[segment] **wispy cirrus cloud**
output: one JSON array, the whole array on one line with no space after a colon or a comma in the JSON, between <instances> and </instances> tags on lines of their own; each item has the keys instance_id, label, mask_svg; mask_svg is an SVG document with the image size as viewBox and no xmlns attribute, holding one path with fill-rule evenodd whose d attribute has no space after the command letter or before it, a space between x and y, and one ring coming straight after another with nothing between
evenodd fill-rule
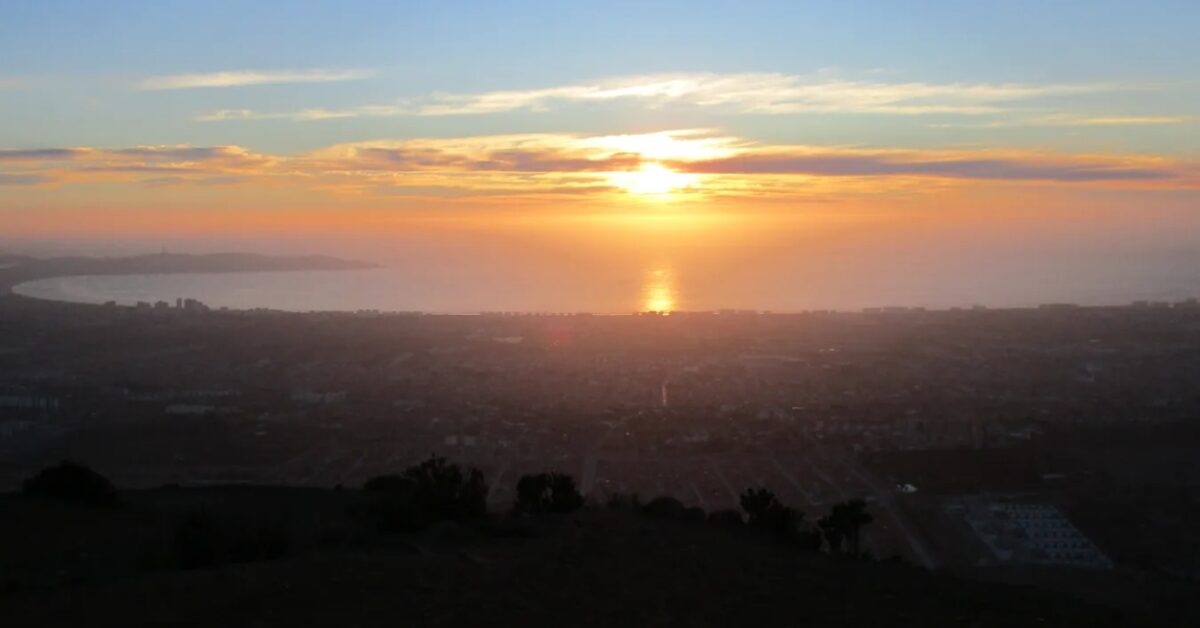
<instances>
[{"instance_id":1,"label":"wispy cirrus cloud","mask_svg":"<svg viewBox=\"0 0 1200 628\"><path fill-rule=\"evenodd\" d=\"M1031 124L1043 126L1142 126L1182 124L1199 121L1200 118L1192 116L1154 116L1118 115L1096 116L1068 115L1064 114L1038 117L1031 120Z\"/></svg>"},{"instance_id":2,"label":"wispy cirrus cloud","mask_svg":"<svg viewBox=\"0 0 1200 628\"><path fill-rule=\"evenodd\" d=\"M620 177L654 168L667 169L695 182L692 192L702 195L753 193L768 184L772 195L803 196L819 181L824 195L851 179L856 190L871 189L873 182L912 182L951 185L1003 182L1080 186L1200 190L1200 171L1196 164L1161 157L1024 151L897 149L830 146L761 144L699 128L633 135L525 134L362 142L336 145L297 155L268 155L233 146L139 146L119 149L59 148L0 151L8 185L85 182L119 182L153 186L204 185L275 186L369 195L390 194L418 195L436 189L440 194L494 196L611 193Z\"/></svg>"},{"instance_id":3,"label":"wispy cirrus cloud","mask_svg":"<svg viewBox=\"0 0 1200 628\"><path fill-rule=\"evenodd\" d=\"M156 76L146 78L137 83L137 89L150 91L206 88L222 88L274 84L309 83L320 83L359 80L374 77L375 71L364 69L321 69L282 70L244 70L181 74Z\"/></svg>"},{"instance_id":4,"label":"wispy cirrus cloud","mask_svg":"<svg viewBox=\"0 0 1200 628\"><path fill-rule=\"evenodd\" d=\"M974 115L1002 112L1013 102L1055 95L1115 90L1116 86L1096 84L1058 84L883 82L874 80L843 80L822 75L806 76L772 73L680 73L616 77L590 82L523 90L505 90L468 94L432 94L419 98L337 109L307 109L279 112L265 112L248 109L227 109L200 114L198 121L258 120L277 119L304 121L359 117L483 115L519 111L544 111L572 103L638 102L653 107L686 106L756 114L785 114L834 112L903 115L953 114Z\"/></svg>"},{"instance_id":5,"label":"wispy cirrus cloud","mask_svg":"<svg viewBox=\"0 0 1200 628\"><path fill-rule=\"evenodd\" d=\"M302 122L344 118L377 117L391 117L421 115L417 110L400 105L373 105L340 109L312 108L288 112L261 112L249 109L224 109L196 115L195 120L203 122L212 122L246 120L286 120Z\"/></svg>"},{"instance_id":6,"label":"wispy cirrus cloud","mask_svg":"<svg viewBox=\"0 0 1200 628\"><path fill-rule=\"evenodd\" d=\"M935 128L994 128L1017 127L1103 127L1176 125L1200 122L1200 117L1192 116L1134 115L1098 115L1053 114L1033 117L970 122L939 123L929 125Z\"/></svg>"}]
</instances>

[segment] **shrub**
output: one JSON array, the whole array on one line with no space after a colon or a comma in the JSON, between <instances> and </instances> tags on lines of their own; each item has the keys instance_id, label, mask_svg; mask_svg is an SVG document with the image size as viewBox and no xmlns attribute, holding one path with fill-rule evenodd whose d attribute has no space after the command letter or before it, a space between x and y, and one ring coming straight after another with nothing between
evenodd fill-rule
<instances>
[{"instance_id":1,"label":"shrub","mask_svg":"<svg viewBox=\"0 0 1200 628\"><path fill-rule=\"evenodd\" d=\"M519 513L535 514L548 513L568 513L576 511L584 505L584 498L577 489L573 477L559 473L543 473L522 476L517 485L517 498L513 509Z\"/></svg>"},{"instance_id":2,"label":"shrub","mask_svg":"<svg viewBox=\"0 0 1200 628\"><path fill-rule=\"evenodd\" d=\"M403 476L414 484L414 496L418 505L439 519L462 521L480 518L486 515L486 500L488 488L482 474L478 469L470 468L465 471L457 465L447 464L445 458L434 457L415 466L407 468Z\"/></svg>"},{"instance_id":3,"label":"shrub","mask_svg":"<svg viewBox=\"0 0 1200 628\"><path fill-rule=\"evenodd\" d=\"M752 526L765 526L770 519L778 520L782 514L778 511L783 507L772 492L764 488L748 489L740 496L740 504L748 516L748 523Z\"/></svg>"},{"instance_id":4,"label":"shrub","mask_svg":"<svg viewBox=\"0 0 1200 628\"><path fill-rule=\"evenodd\" d=\"M849 554L857 556L861 553L860 543L861 533L861 528L873 521L873 516L866 511L867 503L861 499L852 499L845 502L834 504L829 515L819 520L819 525L826 538L831 552L840 552L845 544L845 549Z\"/></svg>"},{"instance_id":5,"label":"shrub","mask_svg":"<svg viewBox=\"0 0 1200 628\"><path fill-rule=\"evenodd\" d=\"M372 478L364 485L365 499L361 505L352 509L351 514L367 520L383 532L408 532L420 530L438 521L465 521L478 519L486 516L486 500L488 489L481 472L474 468L465 470L454 464L447 464L444 458L435 457L408 468L400 475L385 475Z\"/></svg>"},{"instance_id":6,"label":"shrub","mask_svg":"<svg viewBox=\"0 0 1200 628\"><path fill-rule=\"evenodd\" d=\"M63 461L57 465L43 470L23 483L23 494L27 496L52 498L99 507L109 507L117 505L119 501L117 491L108 479L84 465L68 461Z\"/></svg>"},{"instance_id":7,"label":"shrub","mask_svg":"<svg viewBox=\"0 0 1200 628\"><path fill-rule=\"evenodd\" d=\"M804 513L787 506L780 502L772 492L764 488L746 490L739 500L748 517L748 524L752 527L775 536L805 549L819 550L822 542L822 532L806 522Z\"/></svg>"}]
</instances>

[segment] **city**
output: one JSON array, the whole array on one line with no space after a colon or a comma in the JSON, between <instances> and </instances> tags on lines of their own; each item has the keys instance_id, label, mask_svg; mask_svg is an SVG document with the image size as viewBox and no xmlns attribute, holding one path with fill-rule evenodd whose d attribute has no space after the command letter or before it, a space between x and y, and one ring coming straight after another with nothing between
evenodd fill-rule
<instances>
[{"instance_id":1,"label":"city","mask_svg":"<svg viewBox=\"0 0 1200 628\"><path fill-rule=\"evenodd\" d=\"M190 299L152 307L71 305L8 296L0 300L0 427L4 484L11 489L37 469L61 459L85 460L124 487L226 485L356 486L435 454L480 468L490 482L489 503L501 509L512 503L516 478L550 469L575 475L584 497L599 504L613 495L670 496L709 512L735 508L744 489L764 486L814 521L834 502L862 496L880 517L865 538L869 552L925 566L986 572L988 566L1043 565L1132 573L1146 570L1195 575L1200 557L1183 550L1195 533L1180 524L1199 506L1177 496L1200 481L1200 467L1192 454L1200 433L1189 420L1200 409L1193 374L1200 372L1200 308L1192 301L1099 308L1056 305L1024 310L878 310L856 313L648 313L628 316L355 314L212 310ZM1047 544L1002 513L1040 509L1059 545Z\"/></svg>"}]
</instances>

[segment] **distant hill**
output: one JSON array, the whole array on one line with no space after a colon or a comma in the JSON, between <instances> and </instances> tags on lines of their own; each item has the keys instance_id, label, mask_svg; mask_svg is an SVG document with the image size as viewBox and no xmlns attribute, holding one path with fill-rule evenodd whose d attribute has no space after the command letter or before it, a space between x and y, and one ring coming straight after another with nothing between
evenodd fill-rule
<instances>
[{"instance_id":1,"label":"distant hill","mask_svg":"<svg viewBox=\"0 0 1200 628\"><path fill-rule=\"evenodd\" d=\"M225 273L279 271L350 270L377 268L375 263L342 259L323 255L291 256L271 256L243 253L182 254L174 253L161 253L126 257L73 257L39 258L12 255L0 256L0 291L22 282L42 278L72 275L164 274L183 273Z\"/></svg>"},{"instance_id":2,"label":"distant hill","mask_svg":"<svg viewBox=\"0 0 1200 628\"><path fill-rule=\"evenodd\" d=\"M902 564L851 559L801 550L719 525L658 519L628 511L593 507L574 514L523 518L497 516L479 525L441 524L420 533L379 535L358 529L346 514L361 494L354 490L220 487L170 488L123 493L123 507L100 509L0 494L0 565L0 613L7 625L234 626L752 626L1140 626L1140 617L1044 591L958 579ZM218 545L242 552L243 558L188 566Z\"/></svg>"},{"instance_id":3,"label":"distant hill","mask_svg":"<svg viewBox=\"0 0 1200 628\"><path fill-rule=\"evenodd\" d=\"M341 270L375 268L375 264L318 255L300 256L272 256L244 253L181 254L174 253L164 253L114 258L68 257L44 259L27 259L26 262L41 268L83 269L96 274L222 272L286 271L295 270Z\"/></svg>"}]
</instances>

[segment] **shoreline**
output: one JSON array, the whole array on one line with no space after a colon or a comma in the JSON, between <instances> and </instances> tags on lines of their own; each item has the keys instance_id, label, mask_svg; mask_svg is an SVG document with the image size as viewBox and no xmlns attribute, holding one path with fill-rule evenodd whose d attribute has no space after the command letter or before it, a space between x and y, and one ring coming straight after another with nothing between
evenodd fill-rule
<instances>
[{"instance_id":1,"label":"shoreline","mask_svg":"<svg viewBox=\"0 0 1200 628\"><path fill-rule=\"evenodd\" d=\"M411 309L358 308L354 309L290 309L262 305L246 307L203 305L213 312L243 313L267 312L281 314L312 315L441 316L552 317L610 317L615 316L668 317L719 316L733 317L750 316L836 316L853 315L882 317L904 315L982 314L989 312L1062 312L1125 309L1151 309L1168 310L1200 307L1200 302L1193 298L1173 301L1139 301L1119 303L1046 303L1030 305L925 307L921 306L891 306L848 309L760 310L745 308L727 308L711 310L677 310L666 312L641 311L487 310L442 311ZM114 298L106 301L81 300L25 293L19 290L22 286L50 280L120 277L199 276L241 275L312 272L337 272L379 269L383 266L374 266L367 268L346 268L342 269L302 268L286 270L256 270L182 271L121 273L117 272L56 274L24 277L16 280L0 277L0 298L16 299L70 306L101 307L115 307L133 310L138 308L137 303L123 303ZM145 305L155 303L139 300ZM181 294L178 298L191 300Z\"/></svg>"}]
</instances>

